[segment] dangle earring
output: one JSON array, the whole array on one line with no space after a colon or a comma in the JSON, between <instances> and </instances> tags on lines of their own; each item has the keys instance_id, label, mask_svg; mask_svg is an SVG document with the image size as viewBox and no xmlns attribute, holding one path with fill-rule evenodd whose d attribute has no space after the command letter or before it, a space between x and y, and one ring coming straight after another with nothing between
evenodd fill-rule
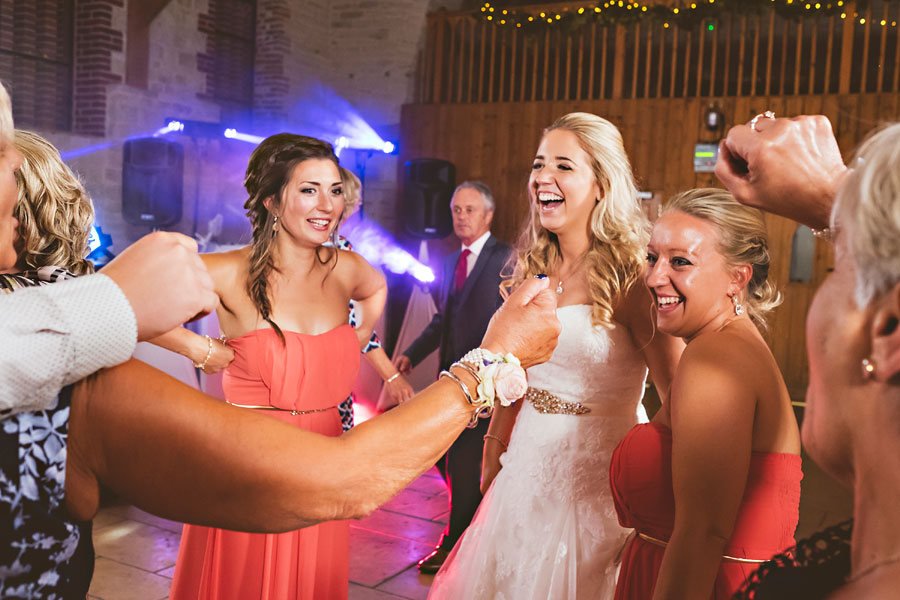
<instances>
[{"instance_id":1,"label":"dangle earring","mask_svg":"<svg viewBox=\"0 0 900 600\"><path fill-rule=\"evenodd\" d=\"M874 378L876 369L874 362L871 358L864 358L861 362L862 371L863 379L870 380Z\"/></svg>"},{"instance_id":2,"label":"dangle earring","mask_svg":"<svg viewBox=\"0 0 900 600\"><path fill-rule=\"evenodd\" d=\"M272 227L273 235L278 233L278 216L274 216L273 225Z\"/></svg>"},{"instance_id":3,"label":"dangle earring","mask_svg":"<svg viewBox=\"0 0 900 600\"><path fill-rule=\"evenodd\" d=\"M730 296L734 306L734 312L736 316L742 316L745 312L745 307L740 303L736 294Z\"/></svg>"}]
</instances>

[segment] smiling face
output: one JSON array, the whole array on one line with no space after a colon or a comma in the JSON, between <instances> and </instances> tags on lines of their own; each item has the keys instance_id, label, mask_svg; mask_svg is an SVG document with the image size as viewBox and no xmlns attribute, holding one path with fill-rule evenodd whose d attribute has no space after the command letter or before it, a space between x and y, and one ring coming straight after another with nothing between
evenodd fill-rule
<instances>
[{"instance_id":1,"label":"smiling face","mask_svg":"<svg viewBox=\"0 0 900 600\"><path fill-rule=\"evenodd\" d=\"M344 206L341 176L337 166L333 161L326 159L308 159L295 166L282 191L280 205L275 206L271 198L267 199L265 205L273 215L278 217L278 229L291 238L300 242L317 246L329 241L331 232L338 226Z\"/></svg>"},{"instance_id":2,"label":"smiling face","mask_svg":"<svg viewBox=\"0 0 900 600\"><path fill-rule=\"evenodd\" d=\"M546 229L558 235L573 231L586 232L591 213L601 195L591 164L591 158L582 148L575 133L565 129L553 129L543 137L535 157L529 182L529 190L532 203L536 206L541 224Z\"/></svg>"},{"instance_id":3,"label":"smiling face","mask_svg":"<svg viewBox=\"0 0 900 600\"><path fill-rule=\"evenodd\" d=\"M22 156L11 141L0 141L0 272L8 272L13 271L17 260L15 244L17 238L18 220L13 216L18 194L15 173L22 163Z\"/></svg>"},{"instance_id":4,"label":"smiling face","mask_svg":"<svg viewBox=\"0 0 900 600\"><path fill-rule=\"evenodd\" d=\"M711 222L677 211L663 213L654 226L648 248L646 282L656 298L658 309L658 326L661 331L690 340L704 331L717 329L735 315L729 295L741 290L736 283L734 269L729 267L719 249L719 232Z\"/></svg>"}]
</instances>

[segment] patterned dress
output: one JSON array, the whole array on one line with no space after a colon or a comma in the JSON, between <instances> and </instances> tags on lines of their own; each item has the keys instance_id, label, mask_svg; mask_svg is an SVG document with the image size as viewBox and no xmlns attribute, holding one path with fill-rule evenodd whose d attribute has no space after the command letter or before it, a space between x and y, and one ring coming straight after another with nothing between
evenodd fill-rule
<instances>
[{"instance_id":1,"label":"patterned dress","mask_svg":"<svg viewBox=\"0 0 900 600\"><path fill-rule=\"evenodd\" d=\"M42 599L51 600L85 597L91 580L94 558L91 536L91 523L75 521L69 515L65 505L66 452L71 388L66 386L60 393L55 404L46 410L26 412L0 420L0 529L3 533L0 549L0 598ZM41 285L74 277L70 272L54 267L45 267L39 270L10 275L0 273L0 292L8 293L23 287Z\"/></svg>"},{"instance_id":2,"label":"patterned dress","mask_svg":"<svg viewBox=\"0 0 900 600\"><path fill-rule=\"evenodd\" d=\"M347 431L353 427L354 423L354 416L353 407L354 397L352 392L349 397L338 406L339 413L341 417L343 431ZM368 353L375 349L382 347L382 343L374 329L369 341L363 350L363 354ZM356 330L359 321L355 311L355 303L352 299L349 304L349 324ZM337 247L341 250L353 251L352 244L343 236L338 237Z\"/></svg>"}]
</instances>

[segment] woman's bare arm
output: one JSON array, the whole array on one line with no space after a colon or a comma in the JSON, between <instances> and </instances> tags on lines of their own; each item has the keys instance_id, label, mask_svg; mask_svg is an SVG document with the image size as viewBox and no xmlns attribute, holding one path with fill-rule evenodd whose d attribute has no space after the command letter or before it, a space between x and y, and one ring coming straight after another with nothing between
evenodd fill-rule
<instances>
[{"instance_id":1,"label":"woman's bare arm","mask_svg":"<svg viewBox=\"0 0 900 600\"><path fill-rule=\"evenodd\" d=\"M741 375L745 364L734 346L734 337L716 332L705 339L699 337L687 348L679 366L671 401L671 413L673 437L672 473L675 502L675 524L658 575L653 600L688 600L710 596L726 544L731 537L745 488L750 463L755 405L755 390L749 378Z\"/></svg>"},{"instance_id":2,"label":"woman's bare arm","mask_svg":"<svg viewBox=\"0 0 900 600\"><path fill-rule=\"evenodd\" d=\"M68 509L78 518L90 519L97 508L100 482L147 511L172 519L246 531L285 531L327 520L361 516L375 509L433 464L453 442L468 421L472 411L455 382L438 381L409 402L336 439L307 432L268 417L218 402L139 362L135 361L102 372L78 384L73 391L66 484ZM489 326L482 345L496 352L514 352L526 367L549 359L559 332L554 295L546 289L546 283L535 280L510 297ZM475 380L463 370L458 375L474 390Z\"/></svg>"}]
</instances>

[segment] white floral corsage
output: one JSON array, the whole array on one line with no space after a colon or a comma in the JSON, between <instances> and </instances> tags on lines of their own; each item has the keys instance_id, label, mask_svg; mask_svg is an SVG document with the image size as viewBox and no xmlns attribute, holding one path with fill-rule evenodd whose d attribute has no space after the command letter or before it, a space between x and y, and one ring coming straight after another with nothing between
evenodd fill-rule
<instances>
[{"instance_id":1,"label":"white floral corsage","mask_svg":"<svg viewBox=\"0 0 900 600\"><path fill-rule=\"evenodd\" d=\"M503 355L479 348L466 354L461 361L474 365L480 382L477 387L478 401L485 406L493 407L497 398L503 406L509 406L526 394L527 388L527 381L526 374L517 357L511 353Z\"/></svg>"}]
</instances>

